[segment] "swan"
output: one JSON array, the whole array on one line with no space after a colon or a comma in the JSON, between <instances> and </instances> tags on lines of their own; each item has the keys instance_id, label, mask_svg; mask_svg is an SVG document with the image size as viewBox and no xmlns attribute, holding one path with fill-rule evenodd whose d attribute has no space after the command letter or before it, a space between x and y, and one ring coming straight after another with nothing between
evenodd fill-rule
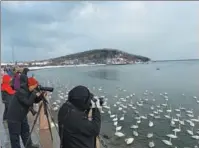
<instances>
[{"instance_id":1,"label":"swan","mask_svg":"<svg viewBox=\"0 0 199 148\"><path fill-rule=\"evenodd\" d=\"M120 131L122 128L122 126L116 126L116 131Z\"/></svg>"},{"instance_id":2,"label":"swan","mask_svg":"<svg viewBox=\"0 0 199 148\"><path fill-rule=\"evenodd\" d=\"M157 111L152 112L157 115L158 114L160 113Z\"/></svg>"},{"instance_id":3,"label":"swan","mask_svg":"<svg viewBox=\"0 0 199 148\"><path fill-rule=\"evenodd\" d=\"M197 135L193 135L192 138L198 140L199 140L199 136Z\"/></svg>"},{"instance_id":4,"label":"swan","mask_svg":"<svg viewBox=\"0 0 199 148\"><path fill-rule=\"evenodd\" d=\"M180 132L181 131L181 127L179 123L179 128L176 128L171 131L174 131L176 134L176 132Z\"/></svg>"},{"instance_id":5,"label":"swan","mask_svg":"<svg viewBox=\"0 0 199 148\"><path fill-rule=\"evenodd\" d=\"M166 135L167 137L175 139L177 138L176 132L175 131L175 135L171 134Z\"/></svg>"},{"instance_id":6,"label":"swan","mask_svg":"<svg viewBox=\"0 0 199 148\"><path fill-rule=\"evenodd\" d=\"M153 127L153 125L154 125L152 121L149 121L149 127Z\"/></svg>"},{"instance_id":7,"label":"swan","mask_svg":"<svg viewBox=\"0 0 199 148\"><path fill-rule=\"evenodd\" d=\"M133 135L137 137L139 135L137 131L133 131Z\"/></svg>"},{"instance_id":8,"label":"swan","mask_svg":"<svg viewBox=\"0 0 199 148\"><path fill-rule=\"evenodd\" d=\"M116 122L118 121L114 122L114 126L117 126L118 122Z\"/></svg>"},{"instance_id":9,"label":"swan","mask_svg":"<svg viewBox=\"0 0 199 148\"><path fill-rule=\"evenodd\" d=\"M116 125L116 129L115 136L120 137L126 136L121 132L117 132L120 130L121 130L122 126L117 127L117 123Z\"/></svg>"},{"instance_id":10,"label":"swan","mask_svg":"<svg viewBox=\"0 0 199 148\"><path fill-rule=\"evenodd\" d=\"M192 114L187 114L188 117L193 118L195 116Z\"/></svg>"},{"instance_id":11,"label":"swan","mask_svg":"<svg viewBox=\"0 0 199 148\"><path fill-rule=\"evenodd\" d=\"M180 119L173 118L171 119L175 122L178 122L179 120Z\"/></svg>"},{"instance_id":12,"label":"swan","mask_svg":"<svg viewBox=\"0 0 199 148\"><path fill-rule=\"evenodd\" d=\"M133 125L129 128L138 129L139 125L138 127L137 123L136 121L136 125Z\"/></svg>"},{"instance_id":13,"label":"swan","mask_svg":"<svg viewBox=\"0 0 199 148\"><path fill-rule=\"evenodd\" d=\"M112 118L116 117L116 115L110 115L110 118Z\"/></svg>"},{"instance_id":14,"label":"swan","mask_svg":"<svg viewBox=\"0 0 199 148\"><path fill-rule=\"evenodd\" d=\"M169 114L170 113L172 112L171 106L170 104L170 109L166 110Z\"/></svg>"},{"instance_id":15,"label":"swan","mask_svg":"<svg viewBox=\"0 0 199 148\"><path fill-rule=\"evenodd\" d=\"M166 119L167 118L170 119L171 118L170 115L164 115Z\"/></svg>"},{"instance_id":16,"label":"swan","mask_svg":"<svg viewBox=\"0 0 199 148\"><path fill-rule=\"evenodd\" d=\"M177 136L172 134L169 134L165 136L167 136L167 137L175 139L177 138Z\"/></svg>"},{"instance_id":17,"label":"swan","mask_svg":"<svg viewBox=\"0 0 199 148\"><path fill-rule=\"evenodd\" d=\"M170 137L169 141L167 140L162 140L163 143L167 145L172 146L171 139Z\"/></svg>"},{"instance_id":18,"label":"swan","mask_svg":"<svg viewBox=\"0 0 199 148\"><path fill-rule=\"evenodd\" d=\"M150 107L152 111L153 109L154 111L154 106L153 105Z\"/></svg>"},{"instance_id":19,"label":"swan","mask_svg":"<svg viewBox=\"0 0 199 148\"><path fill-rule=\"evenodd\" d=\"M141 119L147 119L147 116L140 116Z\"/></svg>"},{"instance_id":20,"label":"swan","mask_svg":"<svg viewBox=\"0 0 199 148\"><path fill-rule=\"evenodd\" d=\"M153 137L153 133L148 133L147 136L147 138L152 138Z\"/></svg>"},{"instance_id":21,"label":"swan","mask_svg":"<svg viewBox=\"0 0 199 148\"><path fill-rule=\"evenodd\" d=\"M192 130L187 130L187 133L192 136L193 136L193 127Z\"/></svg>"},{"instance_id":22,"label":"swan","mask_svg":"<svg viewBox=\"0 0 199 148\"><path fill-rule=\"evenodd\" d=\"M149 143L149 147L151 148L155 147L155 143L152 141L150 142Z\"/></svg>"},{"instance_id":23,"label":"swan","mask_svg":"<svg viewBox=\"0 0 199 148\"><path fill-rule=\"evenodd\" d=\"M141 120L139 120L135 121L139 124L141 123Z\"/></svg>"},{"instance_id":24,"label":"swan","mask_svg":"<svg viewBox=\"0 0 199 148\"><path fill-rule=\"evenodd\" d=\"M117 115L116 115L114 119L113 120L113 121L117 121L118 120Z\"/></svg>"},{"instance_id":25,"label":"swan","mask_svg":"<svg viewBox=\"0 0 199 148\"><path fill-rule=\"evenodd\" d=\"M124 137L125 135L121 132L117 132L116 131L115 136L120 137Z\"/></svg>"},{"instance_id":26,"label":"swan","mask_svg":"<svg viewBox=\"0 0 199 148\"><path fill-rule=\"evenodd\" d=\"M124 119L124 113L123 115L120 119L120 121L123 121Z\"/></svg>"},{"instance_id":27,"label":"swan","mask_svg":"<svg viewBox=\"0 0 199 148\"><path fill-rule=\"evenodd\" d=\"M121 107L119 107L118 110L120 111L124 108Z\"/></svg>"},{"instance_id":28,"label":"swan","mask_svg":"<svg viewBox=\"0 0 199 148\"><path fill-rule=\"evenodd\" d=\"M182 120L179 120L179 124L184 125L185 125L184 120L180 121Z\"/></svg>"},{"instance_id":29,"label":"swan","mask_svg":"<svg viewBox=\"0 0 199 148\"><path fill-rule=\"evenodd\" d=\"M154 117L154 114L152 113L150 113L149 116Z\"/></svg>"},{"instance_id":30,"label":"swan","mask_svg":"<svg viewBox=\"0 0 199 148\"><path fill-rule=\"evenodd\" d=\"M191 114L193 114L193 109L191 110L187 110L186 113Z\"/></svg>"},{"instance_id":31,"label":"swan","mask_svg":"<svg viewBox=\"0 0 199 148\"><path fill-rule=\"evenodd\" d=\"M199 122L199 115L197 119L191 119L191 121L195 122Z\"/></svg>"},{"instance_id":32,"label":"swan","mask_svg":"<svg viewBox=\"0 0 199 148\"><path fill-rule=\"evenodd\" d=\"M125 139L126 144L128 145L133 143L134 139L135 138L127 138L129 139Z\"/></svg>"}]
</instances>

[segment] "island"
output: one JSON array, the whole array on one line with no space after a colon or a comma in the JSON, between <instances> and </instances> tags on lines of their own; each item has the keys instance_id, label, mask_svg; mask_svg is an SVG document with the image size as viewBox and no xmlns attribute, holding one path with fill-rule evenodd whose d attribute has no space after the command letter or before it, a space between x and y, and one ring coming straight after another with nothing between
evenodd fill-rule
<instances>
[{"instance_id":1,"label":"island","mask_svg":"<svg viewBox=\"0 0 199 148\"><path fill-rule=\"evenodd\" d=\"M14 64L12 65L18 65L24 67L48 67L55 66L60 67L65 66L69 66L94 65L123 65L130 64L143 63L147 63L152 60L151 59L147 57L138 55L131 54L117 49L104 48L102 49L94 49L82 52L71 54L59 57L43 60L37 60L26 62L17 62ZM6 64L9 65L11 64Z\"/></svg>"},{"instance_id":2,"label":"island","mask_svg":"<svg viewBox=\"0 0 199 148\"><path fill-rule=\"evenodd\" d=\"M59 57L46 60L42 61L43 62L48 62L48 64L53 65L70 65L89 64L102 64L111 65L118 64L116 65L123 64L132 64L138 62L146 62L150 61L150 58L138 55L136 55L125 52L115 49L103 48L105 49L95 49L77 53L72 54Z\"/></svg>"}]
</instances>

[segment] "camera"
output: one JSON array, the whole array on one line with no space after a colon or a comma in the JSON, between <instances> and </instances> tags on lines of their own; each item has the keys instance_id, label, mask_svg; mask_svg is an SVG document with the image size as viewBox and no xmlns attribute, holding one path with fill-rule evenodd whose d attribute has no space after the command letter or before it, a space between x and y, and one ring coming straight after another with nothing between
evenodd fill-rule
<instances>
[{"instance_id":1,"label":"camera","mask_svg":"<svg viewBox=\"0 0 199 148\"><path fill-rule=\"evenodd\" d=\"M53 92L54 88L52 87L44 87L40 85L38 85L37 90L40 91L44 91Z\"/></svg>"},{"instance_id":2,"label":"camera","mask_svg":"<svg viewBox=\"0 0 199 148\"><path fill-rule=\"evenodd\" d=\"M94 103L95 107L99 108L103 106L104 102L104 98L103 97L99 97L99 99L96 95L95 97L92 97L91 100L91 106L93 109L93 105Z\"/></svg>"}]
</instances>

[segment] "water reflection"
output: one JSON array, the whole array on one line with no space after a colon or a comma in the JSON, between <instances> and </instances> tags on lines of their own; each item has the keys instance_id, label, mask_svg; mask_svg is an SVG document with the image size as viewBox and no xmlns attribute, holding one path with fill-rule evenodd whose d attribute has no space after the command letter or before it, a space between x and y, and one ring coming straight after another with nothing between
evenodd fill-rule
<instances>
[{"instance_id":1,"label":"water reflection","mask_svg":"<svg viewBox=\"0 0 199 148\"><path fill-rule=\"evenodd\" d=\"M100 69L96 70L87 72L88 74L88 76L100 79L111 80L119 80L118 71L119 70L111 69Z\"/></svg>"}]
</instances>

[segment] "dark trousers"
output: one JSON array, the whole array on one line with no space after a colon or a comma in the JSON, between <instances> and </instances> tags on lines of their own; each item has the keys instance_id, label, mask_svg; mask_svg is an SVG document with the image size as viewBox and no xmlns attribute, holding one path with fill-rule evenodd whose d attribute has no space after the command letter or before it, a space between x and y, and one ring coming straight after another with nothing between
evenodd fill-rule
<instances>
[{"instance_id":1,"label":"dark trousers","mask_svg":"<svg viewBox=\"0 0 199 148\"><path fill-rule=\"evenodd\" d=\"M12 148L21 148L20 143L20 136L21 136L24 147L25 146L28 140L27 148L28 146L29 148L32 144L31 136L29 140L28 139L30 134L29 129L30 131L28 121L27 122L27 117L21 122L8 121L8 128L10 137L11 147Z\"/></svg>"},{"instance_id":2,"label":"dark trousers","mask_svg":"<svg viewBox=\"0 0 199 148\"><path fill-rule=\"evenodd\" d=\"M6 103L4 103L5 106L3 116L3 121L6 120L6 116L8 109L8 104Z\"/></svg>"}]
</instances>

